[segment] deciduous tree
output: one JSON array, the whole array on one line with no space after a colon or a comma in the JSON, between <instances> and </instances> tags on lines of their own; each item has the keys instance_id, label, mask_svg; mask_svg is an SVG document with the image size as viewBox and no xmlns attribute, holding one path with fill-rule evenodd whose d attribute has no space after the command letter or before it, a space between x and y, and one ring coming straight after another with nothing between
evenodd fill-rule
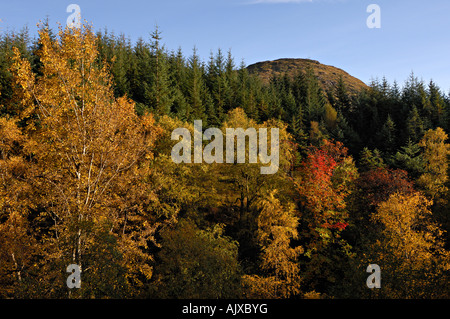
<instances>
[{"instance_id":1,"label":"deciduous tree","mask_svg":"<svg viewBox=\"0 0 450 319\"><path fill-rule=\"evenodd\" d=\"M126 98L114 98L110 74L106 64L99 66L96 38L88 26L60 29L58 40L52 40L47 30L41 30L39 55L42 63L42 76L37 77L31 72L30 63L21 57L19 51L15 50L13 69L18 98L21 105L21 118L28 116L32 118L23 130L27 140L23 152L31 163L26 181L36 190L30 206L39 208L39 218L53 222L40 243L45 253L41 263L44 274L39 285L46 287L48 296L60 296L65 291L63 279L57 289L51 289L50 276L62 279L65 267L73 263L81 267L85 284L78 294L85 297L120 296L130 293L128 283L138 289L152 276L151 259L147 249L160 216L154 216L146 209L154 199L154 192L145 179L150 172L150 162L153 157L152 148L159 131L151 116L138 117L134 111L134 103Z\"/></svg>"}]
</instances>

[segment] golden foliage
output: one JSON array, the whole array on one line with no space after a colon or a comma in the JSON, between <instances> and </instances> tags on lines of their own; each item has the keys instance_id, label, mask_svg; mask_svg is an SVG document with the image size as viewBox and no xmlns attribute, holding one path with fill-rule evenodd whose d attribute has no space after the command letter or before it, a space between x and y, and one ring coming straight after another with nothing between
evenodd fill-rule
<instances>
[{"instance_id":1,"label":"golden foliage","mask_svg":"<svg viewBox=\"0 0 450 319\"><path fill-rule=\"evenodd\" d=\"M17 120L25 120L26 124L21 133L14 124L13 120L0 119L0 149L3 155L1 170L11 169L24 178L13 182L23 184L17 194L34 193L23 204L28 209L35 207L40 211L40 219L52 223L51 232L45 234L40 243L45 251L44 257L48 265L47 270L61 272L62 268L55 270L52 265L76 263L82 268L85 281L92 289L84 289L86 296L102 296L101 289L94 288L102 279L100 275L108 266L114 268L113 274L126 278L127 282L139 286L143 278L147 280L151 277L152 269L149 263L153 257L146 252L158 222L165 220L151 213L146 209L156 199L151 184L144 181L152 171L150 162L153 158L154 143L161 131L151 115L137 116L134 109L134 102L125 97L114 99L111 77L106 63L99 63L95 36L88 25L81 28L60 28L57 40L53 40L46 29L40 31L38 55L42 63L41 76L37 77L33 74L29 62L21 57L16 48L12 69L16 86L15 94L20 111ZM11 151L14 142L23 143L22 154L18 157L5 158L5 154ZM6 192L6 204L14 197L13 188L10 184L2 189ZM124 280L123 287L117 287L117 294L121 295L126 292ZM12 210L9 219L15 216Z\"/></svg>"},{"instance_id":2,"label":"golden foliage","mask_svg":"<svg viewBox=\"0 0 450 319\"><path fill-rule=\"evenodd\" d=\"M247 296L250 298L286 298L299 293L300 283L299 266L296 260L303 251L302 246L291 247L291 240L298 238L297 226L299 218L295 217L293 204L289 204L283 207L278 199L275 197L276 191L272 191L267 197L259 200L258 205L261 211L258 217L257 241L261 247L261 260L260 267L265 276L255 275L245 275L243 279L247 290Z\"/></svg>"},{"instance_id":3,"label":"golden foliage","mask_svg":"<svg viewBox=\"0 0 450 319\"><path fill-rule=\"evenodd\" d=\"M437 298L448 297L448 292L445 274L450 268L450 255L444 248L444 243L442 239L442 230L432 221L430 207L433 203L417 192L412 194L403 194L397 193L390 196L388 200L380 204L376 212L372 217L374 222L379 222L382 226L382 237L372 244L367 257L373 262L379 264L382 270L382 292L384 297L393 298Z\"/></svg>"},{"instance_id":4,"label":"golden foliage","mask_svg":"<svg viewBox=\"0 0 450 319\"><path fill-rule=\"evenodd\" d=\"M447 191L445 184L448 180L447 170L448 168L448 156L450 153L450 146L446 143L448 136L441 127L436 128L438 129L427 131L419 143L419 146L423 147L424 172L418 179L418 183L432 199L438 197Z\"/></svg>"}]
</instances>

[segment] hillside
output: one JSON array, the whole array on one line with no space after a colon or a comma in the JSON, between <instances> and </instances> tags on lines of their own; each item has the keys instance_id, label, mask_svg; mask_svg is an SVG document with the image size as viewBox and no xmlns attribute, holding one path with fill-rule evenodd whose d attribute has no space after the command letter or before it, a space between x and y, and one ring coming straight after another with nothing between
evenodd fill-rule
<instances>
[{"instance_id":1,"label":"hillside","mask_svg":"<svg viewBox=\"0 0 450 319\"><path fill-rule=\"evenodd\" d=\"M252 64L247 67L250 74L257 74L266 84L273 75L282 75L286 72L289 76L293 76L300 71L305 72L310 67L321 83L323 88L327 89L336 85L341 77L348 88L350 92L356 92L368 87L365 83L349 74L341 69L331 66L322 64L317 61L308 59L297 59L285 58L272 61L265 61Z\"/></svg>"}]
</instances>

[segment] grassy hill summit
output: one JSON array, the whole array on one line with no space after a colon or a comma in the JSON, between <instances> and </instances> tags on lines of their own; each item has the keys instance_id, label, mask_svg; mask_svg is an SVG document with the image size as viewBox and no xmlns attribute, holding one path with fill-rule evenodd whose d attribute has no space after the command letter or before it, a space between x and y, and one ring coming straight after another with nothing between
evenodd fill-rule
<instances>
[{"instance_id":1,"label":"grassy hill summit","mask_svg":"<svg viewBox=\"0 0 450 319\"><path fill-rule=\"evenodd\" d=\"M355 93L368 86L360 80L352 76L343 70L336 67L323 64L315 60L295 58L284 58L276 60L260 62L247 66L249 73L258 75L267 84L273 76L281 76L285 74L291 77L296 75L300 71L305 73L308 68L310 68L318 78L324 90L334 87L338 82L341 76L348 89L351 93Z\"/></svg>"}]
</instances>

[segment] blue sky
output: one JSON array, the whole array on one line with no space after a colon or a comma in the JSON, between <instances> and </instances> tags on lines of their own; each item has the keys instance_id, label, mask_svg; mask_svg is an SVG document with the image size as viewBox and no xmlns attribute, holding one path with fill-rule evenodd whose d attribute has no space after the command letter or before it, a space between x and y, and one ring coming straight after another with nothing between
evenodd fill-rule
<instances>
[{"instance_id":1,"label":"blue sky","mask_svg":"<svg viewBox=\"0 0 450 319\"><path fill-rule=\"evenodd\" d=\"M65 12L71 2L80 6L82 18L92 23L96 30L106 27L111 31L124 34L134 40L140 37L147 39L157 23L162 33L163 41L168 49L175 50L180 46L186 55L190 55L195 44L202 59L207 60L211 51L216 52L219 47L225 52L231 49L237 65L243 59L246 64L281 58L309 58L341 68L367 83L373 78L385 77L392 83L395 79L402 85L412 71L426 82L433 79L447 94L450 90L450 1L446 0L253 0L175 0L153 1L134 0L122 1L49 0L31 1L0 1L0 32L7 30L19 30L26 25L35 33L37 23L48 15L52 25L61 22L64 26L70 13ZM381 29L369 29L365 23L369 15L365 9L372 3L381 7Z\"/></svg>"}]
</instances>

